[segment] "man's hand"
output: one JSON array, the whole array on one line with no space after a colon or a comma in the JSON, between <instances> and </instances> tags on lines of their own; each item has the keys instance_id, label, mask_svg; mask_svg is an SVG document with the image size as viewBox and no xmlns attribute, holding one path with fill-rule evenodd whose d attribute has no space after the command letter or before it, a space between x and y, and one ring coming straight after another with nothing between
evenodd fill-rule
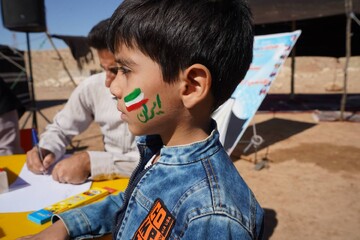
<instances>
[{"instance_id":1,"label":"man's hand","mask_svg":"<svg viewBox=\"0 0 360 240\"><path fill-rule=\"evenodd\" d=\"M47 171L47 170L55 160L55 155L51 152L45 149L41 148L41 152L43 157L43 162L41 161L37 147L36 146L26 153L27 155L26 163L29 170L32 172L36 174L40 174L48 172Z\"/></svg>"},{"instance_id":2,"label":"man's hand","mask_svg":"<svg viewBox=\"0 0 360 240\"><path fill-rule=\"evenodd\" d=\"M80 184L86 181L89 176L91 171L90 162L90 155L86 152L81 152L70 157L62 160L56 164L52 172L53 179L62 183Z\"/></svg>"},{"instance_id":3,"label":"man's hand","mask_svg":"<svg viewBox=\"0 0 360 240\"><path fill-rule=\"evenodd\" d=\"M60 240L65 240L69 239L69 236L65 227L64 223L60 220L59 220L46 229L39 233L35 235L27 236L19 238L17 239L20 240L41 240L45 239Z\"/></svg>"}]
</instances>

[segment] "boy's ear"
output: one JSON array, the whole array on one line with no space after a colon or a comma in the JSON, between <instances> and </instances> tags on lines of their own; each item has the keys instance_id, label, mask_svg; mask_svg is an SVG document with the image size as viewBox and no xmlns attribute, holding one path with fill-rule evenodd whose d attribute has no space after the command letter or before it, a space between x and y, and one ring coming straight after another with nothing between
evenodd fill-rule
<instances>
[{"instance_id":1,"label":"boy's ear","mask_svg":"<svg viewBox=\"0 0 360 240\"><path fill-rule=\"evenodd\" d=\"M183 80L181 88L182 98L184 104L189 110L209 96L211 88L211 80L212 82L211 74L208 68L201 64L193 64L184 71Z\"/></svg>"}]
</instances>

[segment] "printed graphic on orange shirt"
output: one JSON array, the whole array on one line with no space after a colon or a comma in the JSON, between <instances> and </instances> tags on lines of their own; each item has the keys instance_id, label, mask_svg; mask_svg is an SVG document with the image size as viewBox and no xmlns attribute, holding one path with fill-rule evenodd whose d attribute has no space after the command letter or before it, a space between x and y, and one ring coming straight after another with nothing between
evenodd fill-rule
<instances>
[{"instance_id":1,"label":"printed graphic on orange shirt","mask_svg":"<svg viewBox=\"0 0 360 240\"><path fill-rule=\"evenodd\" d=\"M170 234L173 227L175 223L175 219L165 206L161 199L156 199L150 211L134 235L132 239L135 240L164 240L169 239Z\"/></svg>"}]
</instances>

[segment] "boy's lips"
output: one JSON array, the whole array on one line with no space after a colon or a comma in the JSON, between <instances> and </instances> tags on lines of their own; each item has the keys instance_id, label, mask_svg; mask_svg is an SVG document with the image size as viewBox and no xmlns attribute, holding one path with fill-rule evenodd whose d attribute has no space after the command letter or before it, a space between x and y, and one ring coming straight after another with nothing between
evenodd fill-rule
<instances>
[{"instance_id":1,"label":"boy's lips","mask_svg":"<svg viewBox=\"0 0 360 240\"><path fill-rule=\"evenodd\" d=\"M120 114L120 119L124 120L124 116L126 119L126 115L127 116L125 111L123 111L121 106L119 105L118 104L117 108Z\"/></svg>"},{"instance_id":2,"label":"boy's lips","mask_svg":"<svg viewBox=\"0 0 360 240\"><path fill-rule=\"evenodd\" d=\"M117 110L122 114L124 114L124 112L119 104L117 106Z\"/></svg>"},{"instance_id":3,"label":"boy's lips","mask_svg":"<svg viewBox=\"0 0 360 240\"><path fill-rule=\"evenodd\" d=\"M120 119L124 120L123 119L125 115L126 117L126 115L119 107L118 110L120 114Z\"/></svg>"}]
</instances>

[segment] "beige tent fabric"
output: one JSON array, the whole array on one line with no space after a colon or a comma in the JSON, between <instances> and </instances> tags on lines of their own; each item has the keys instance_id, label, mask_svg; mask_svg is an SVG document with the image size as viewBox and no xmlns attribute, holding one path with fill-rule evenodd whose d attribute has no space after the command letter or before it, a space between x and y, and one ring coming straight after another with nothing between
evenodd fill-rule
<instances>
[{"instance_id":1,"label":"beige tent fabric","mask_svg":"<svg viewBox=\"0 0 360 240\"><path fill-rule=\"evenodd\" d=\"M265 24L270 23L283 22L316 18L337 15L346 13L345 8L345 4L344 0L271 0L273 1L265 0L248 0L249 3L253 11L254 16L255 24ZM353 0L353 12L360 15L360 0Z\"/></svg>"}]
</instances>

